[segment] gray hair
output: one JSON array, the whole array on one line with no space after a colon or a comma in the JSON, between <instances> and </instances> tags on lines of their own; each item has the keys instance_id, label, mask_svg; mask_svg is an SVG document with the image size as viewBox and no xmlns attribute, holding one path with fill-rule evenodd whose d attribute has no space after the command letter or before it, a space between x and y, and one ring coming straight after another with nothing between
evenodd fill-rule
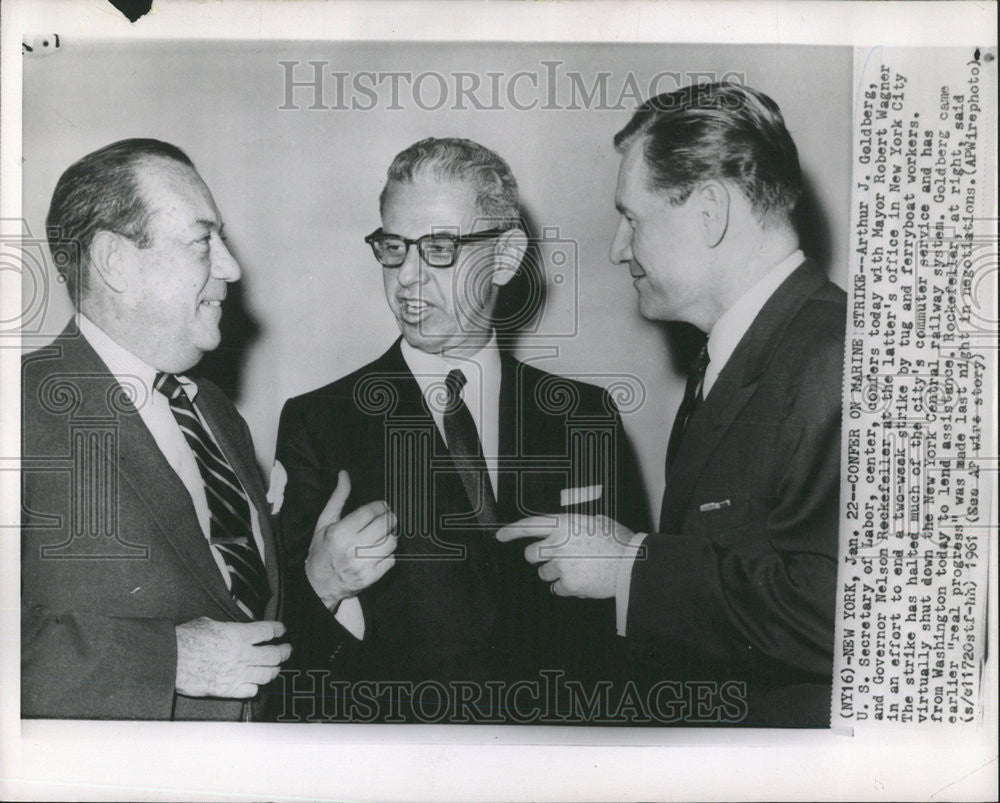
<instances>
[{"instance_id":1,"label":"gray hair","mask_svg":"<svg viewBox=\"0 0 1000 803\"><path fill-rule=\"evenodd\" d=\"M508 164L495 152L471 140L458 138L427 138L408 147L397 155L388 169L386 184L380 196L380 209L384 209L389 187L393 183L412 183L415 174L427 170L438 180L459 180L469 182L475 188L477 213L490 220L494 227L512 227L520 225L519 195L516 181Z\"/></svg>"}]
</instances>

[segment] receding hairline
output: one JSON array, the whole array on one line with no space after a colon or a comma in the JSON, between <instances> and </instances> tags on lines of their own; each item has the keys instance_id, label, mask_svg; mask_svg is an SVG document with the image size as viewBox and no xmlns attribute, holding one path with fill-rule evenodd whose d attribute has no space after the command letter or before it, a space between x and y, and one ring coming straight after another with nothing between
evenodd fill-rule
<instances>
[{"instance_id":1,"label":"receding hairline","mask_svg":"<svg viewBox=\"0 0 1000 803\"><path fill-rule=\"evenodd\" d=\"M168 187L183 187L182 179L189 179L193 177L197 184L204 188L207 197L218 218L218 222L199 217L193 222L221 232L225 225L210 189L194 165L164 154L143 154L134 160L130 166L137 193L142 201L144 212L143 232L146 237L153 236L149 225L165 210L156 204L162 187L151 187L150 183L153 175L160 177Z\"/></svg>"}]
</instances>

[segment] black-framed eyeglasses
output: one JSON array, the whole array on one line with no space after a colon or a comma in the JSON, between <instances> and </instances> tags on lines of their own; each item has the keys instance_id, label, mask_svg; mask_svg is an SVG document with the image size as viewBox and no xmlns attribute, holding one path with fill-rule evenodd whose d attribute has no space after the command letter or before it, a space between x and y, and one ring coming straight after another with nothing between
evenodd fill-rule
<instances>
[{"instance_id":1,"label":"black-framed eyeglasses","mask_svg":"<svg viewBox=\"0 0 1000 803\"><path fill-rule=\"evenodd\" d=\"M371 247L377 260L385 268L399 268L405 260L410 246L416 245L422 259L427 265L437 268L448 268L454 266L460 245L486 240L500 235L507 231L510 227L500 227L459 236L442 232L430 233L414 239L386 233L380 228L364 238Z\"/></svg>"}]
</instances>

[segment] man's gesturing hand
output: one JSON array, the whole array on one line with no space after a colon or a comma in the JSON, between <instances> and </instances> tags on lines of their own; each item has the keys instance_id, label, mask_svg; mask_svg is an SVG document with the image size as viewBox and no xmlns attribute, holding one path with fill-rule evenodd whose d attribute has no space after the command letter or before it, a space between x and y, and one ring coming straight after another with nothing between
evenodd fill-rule
<instances>
[{"instance_id":1,"label":"man's gesturing hand","mask_svg":"<svg viewBox=\"0 0 1000 803\"><path fill-rule=\"evenodd\" d=\"M628 545L634 534L626 527L604 516L589 516L565 514L556 516L539 516L526 518L500 529L497 534L498 541L506 542L519 538L541 538L525 548L525 556L529 563L539 564L538 573L542 580L552 583L552 590L556 595L592 598L607 598L615 596L617 576L622 559L632 556L636 551Z\"/></svg>"},{"instance_id":2,"label":"man's gesturing hand","mask_svg":"<svg viewBox=\"0 0 1000 803\"><path fill-rule=\"evenodd\" d=\"M349 477L346 471L340 471L336 488L318 520L305 564L306 575L314 590L328 609L334 612L341 601L355 595L381 578L395 563L396 536L391 533L398 521L385 501L372 502L358 508L341 520L340 516L351 489Z\"/></svg>"},{"instance_id":3,"label":"man's gesturing hand","mask_svg":"<svg viewBox=\"0 0 1000 803\"><path fill-rule=\"evenodd\" d=\"M289 644L261 644L284 634L285 626L278 621L259 621L247 623L221 622L202 617L176 627L177 661L175 688L178 693L194 697L252 698L256 695L259 687L269 682L277 676L281 665L292 653Z\"/></svg>"}]
</instances>

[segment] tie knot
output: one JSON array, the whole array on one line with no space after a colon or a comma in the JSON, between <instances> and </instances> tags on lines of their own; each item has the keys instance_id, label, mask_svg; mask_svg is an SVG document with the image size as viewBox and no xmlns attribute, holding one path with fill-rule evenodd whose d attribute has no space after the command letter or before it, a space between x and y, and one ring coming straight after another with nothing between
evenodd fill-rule
<instances>
[{"instance_id":1,"label":"tie knot","mask_svg":"<svg viewBox=\"0 0 1000 803\"><path fill-rule=\"evenodd\" d=\"M460 369L453 369L446 376L445 381L448 397L448 405L451 407L461 402L461 392L468 379Z\"/></svg>"},{"instance_id":2,"label":"tie knot","mask_svg":"<svg viewBox=\"0 0 1000 803\"><path fill-rule=\"evenodd\" d=\"M178 393L181 392L181 384L175 375L163 372L158 372L154 382L154 388L165 396L170 400L177 398Z\"/></svg>"}]
</instances>

